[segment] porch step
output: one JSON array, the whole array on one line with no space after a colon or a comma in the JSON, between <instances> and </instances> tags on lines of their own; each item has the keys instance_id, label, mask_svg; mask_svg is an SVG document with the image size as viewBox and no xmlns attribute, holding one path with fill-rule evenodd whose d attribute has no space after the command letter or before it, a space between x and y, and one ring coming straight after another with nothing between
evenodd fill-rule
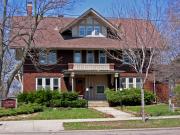
<instances>
[{"instance_id":1,"label":"porch step","mask_svg":"<svg viewBox=\"0 0 180 135\"><path fill-rule=\"evenodd\" d=\"M109 107L109 105L107 101L88 101L88 107Z\"/></svg>"}]
</instances>

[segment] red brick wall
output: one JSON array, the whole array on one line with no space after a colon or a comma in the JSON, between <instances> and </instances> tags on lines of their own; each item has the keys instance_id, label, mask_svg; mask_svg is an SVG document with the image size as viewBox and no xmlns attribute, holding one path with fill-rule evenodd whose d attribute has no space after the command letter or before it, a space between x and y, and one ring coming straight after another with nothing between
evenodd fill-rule
<instances>
[{"instance_id":1,"label":"red brick wall","mask_svg":"<svg viewBox=\"0 0 180 135\"><path fill-rule=\"evenodd\" d=\"M36 89L36 78L41 77L57 77L61 78L61 89L62 91L66 91L67 89L65 85L64 79L62 74L60 73L48 73L42 72L44 73L24 73L23 76L23 86L24 84L23 88L24 92L26 92L35 91Z\"/></svg>"}]
</instances>

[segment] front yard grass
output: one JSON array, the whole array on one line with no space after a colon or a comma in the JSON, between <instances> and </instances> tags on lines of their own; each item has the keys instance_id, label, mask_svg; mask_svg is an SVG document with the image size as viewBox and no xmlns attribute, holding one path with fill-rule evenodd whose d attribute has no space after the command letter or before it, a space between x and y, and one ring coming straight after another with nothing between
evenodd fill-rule
<instances>
[{"instance_id":1,"label":"front yard grass","mask_svg":"<svg viewBox=\"0 0 180 135\"><path fill-rule=\"evenodd\" d=\"M43 112L39 112L34 114L24 115L20 116L16 116L4 117L0 118L0 120L44 120L61 119L78 119L95 118L103 118L112 117L112 116L102 113L93 109L81 108L45 108Z\"/></svg>"},{"instance_id":2,"label":"front yard grass","mask_svg":"<svg viewBox=\"0 0 180 135\"><path fill-rule=\"evenodd\" d=\"M64 123L64 126L65 130L95 130L112 129L123 129L140 128L160 128L165 127L179 127L180 125L180 119L161 119L157 120L149 120L145 123L140 120L133 120L121 121L117 121L99 122L78 122L68 123Z\"/></svg>"},{"instance_id":3,"label":"front yard grass","mask_svg":"<svg viewBox=\"0 0 180 135\"><path fill-rule=\"evenodd\" d=\"M166 104L159 104L155 105L146 105L145 108L145 113L150 116L161 116L176 115L180 115L180 110L178 110L174 112L169 111L168 105ZM125 106L121 107L117 107L115 108L123 111L132 113L136 116L140 116L141 108L141 106Z\"/></svg>"},{"instance_id":4,"label":"front yard grass","mask_svg":"<svg viewBox=\"0 0 180 135\"><path fill-rule=\"evenodd\" d=\"M36 120L41 120L58 119L78 119L95 118L104 118L109 116L105 114L92 109L82 108L58 108L56 109L46 109L45 111L41 112L34 116L29 118L29 119Z\"/></svg>"}]
</instances>

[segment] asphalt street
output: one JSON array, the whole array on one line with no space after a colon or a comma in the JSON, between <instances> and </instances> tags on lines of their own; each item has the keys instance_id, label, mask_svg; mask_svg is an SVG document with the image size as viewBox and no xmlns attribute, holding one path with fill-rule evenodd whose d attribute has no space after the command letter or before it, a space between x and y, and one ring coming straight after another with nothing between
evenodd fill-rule
<instances>
[{"instance_id":1,"label":"asphalt street","mask_svg":"<svg viewBox=\"0 0 180 135\"><path fill-rule=\"evenodd\" d=\"M65 131L53 133L54 132L44 132L28 133L24 133L26 132L20 133L21 132L17 133L0 133L0 135L180 135L180 128L168 128L166 129L146 129L130 130L110 130L94 131Z\"/></svg>"}]
</instances>

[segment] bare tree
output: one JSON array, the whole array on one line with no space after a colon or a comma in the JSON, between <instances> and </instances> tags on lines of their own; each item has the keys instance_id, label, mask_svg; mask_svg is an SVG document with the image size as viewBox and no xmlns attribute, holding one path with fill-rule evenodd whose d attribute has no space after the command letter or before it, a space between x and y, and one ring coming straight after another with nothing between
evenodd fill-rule
<instances>
[{"instance_id":1,"label":"bare tree","mask_svg":"<svg viewBox=\"0 0 180 135\"><path fill-rule=\"evenodd\" d=\"M163 30L161 29L162 23L162 22L157 20L163 19L162 18L162 14L164 11L159 9L161 9L162 8L161 3L149 0L144 0L141 5L136 5L138 4L131 2L134 4L126 6L122 5L123 1L116 1L116 4L113 5L111 9L113 13L117 19L114 19L116 22L118 29L119 27L119 32L117 32L110 38L116 38L119 42L119 48L121 49L115 49L115 55L113 55L110 51L106 50L109 56L114 59L130 67L141 79L141 106L142 120L145 121L145 117L144 106L145 106L144 99L144 84L145 84L148 77L151 77L153 63L157 60L159 52L163 49L166 42L166 41L161 34ZM122 18L127 17L125 22ZM128 57L128 61L127 63L127 59Z\"/></svg>"},{"instance_id":2,"label":"bare tree","mask_svg":"<svg viewBox=\"0 0 180 135\"><path fill-rule=\"evenodd\" d=\"M171 1L169 0L168 5L168 7L166 13L167 17L167 21L165 25L166 31L167 45L166 49L162 52L161 57L161 61L157 64L162 66L156 66L157 71L156 74L158 81L164 81L168 82L169 88L169 107L171 111L172 109L172 105L171 101L173 97L174 89L176 85L176 81L180 78L180 61L179 63L180 55L180 38L179 40L180 34L180 2L179 0L175 0Z\"/></svg>"},{"instance_id":3,"label":"bare tree","mask_svg":"<svg viewBox=\"0 0 180 135\"><path fill-rule=\"evenodd\" d=\"M7 97L9 90L10 87L14 78L21 69L23 64L25 61L26 56L30 56L32 55L31 50L36 46L35 42L38 33L39 35L42 28L41 27L41 21L45 19L44 17L48 14L52 15L53 14L57 11L57 12L65 10L65 8L69 8L71 6L75 3L75 0L34 0L33 2L35 9L34 7L34 12L29 12L28 16L14 16L17 15L25 15L24 11L26 11L26 8L21 4L25 1L20 1L16 2L11 0L1 0L0 3L0 8L2 11L2 18L0 18L0 97L3 98ZM10 50L9 45L10 44L15 43L19 41L25 45L23 46L22 47L22 54L19 60L18 61L14 61L14 56Z\"/></svg>"}]
</instances>

